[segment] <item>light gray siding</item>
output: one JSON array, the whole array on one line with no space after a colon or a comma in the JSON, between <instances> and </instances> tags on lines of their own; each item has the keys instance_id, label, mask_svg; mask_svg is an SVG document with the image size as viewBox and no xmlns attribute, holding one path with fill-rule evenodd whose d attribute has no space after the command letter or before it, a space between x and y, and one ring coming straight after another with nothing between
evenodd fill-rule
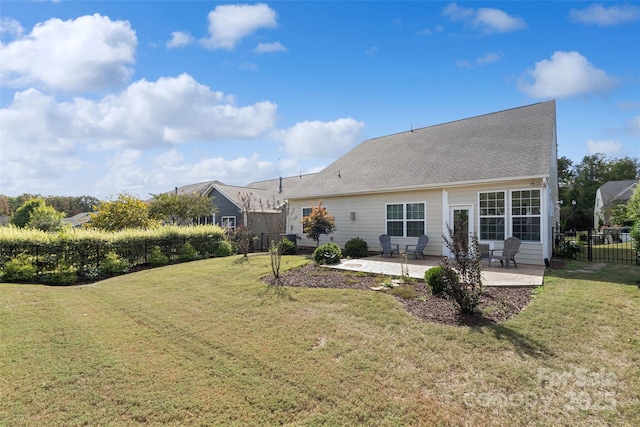
<instances>
[{"instance_id":1,"label":"light gray siding","mask_svg":"<svg viewBox=\"0 0 640 427\"><path fill-rule=\"evenodd\" d=\"M359 237L367 241L370 251L379 251L379 235L386 232L386 205L390 203L403 203L426 202L426 234L431 238L425 251L425 255L440 256L448 253L442 242L442 236L446 234L446 225L450 223L450 207L467 207L471 209L472 230L479 235L479 192L504 191L506 196L505 237L512 236L511 192L521 190L540 190L541 202L541 238L539 242L523 241L516 262L526 264L544 264L544 259L549 257L545 250L545 242L550 233L553 216L549 215L555 205L546 183L541 179L530 179L446 188L363 195L333 197L325 198L323 202L329 213L335 216L337 230L329 236L322 236L320 244L332 241L342 247L352 238ZM302 209L316 204L318 200L293 200L290 207L300 214L298 220L289 223L288 229L293 228L295 233L303 236L301 218ZM418 238L409 238L393 237L392 241L401 245L414 244ZM480 241L496 249L502 249L503 241ZM298 243L302 246L315 246L315 242L303 237ZM355 219L351 219L354 212Z\"/></svg>"}]
</instances>

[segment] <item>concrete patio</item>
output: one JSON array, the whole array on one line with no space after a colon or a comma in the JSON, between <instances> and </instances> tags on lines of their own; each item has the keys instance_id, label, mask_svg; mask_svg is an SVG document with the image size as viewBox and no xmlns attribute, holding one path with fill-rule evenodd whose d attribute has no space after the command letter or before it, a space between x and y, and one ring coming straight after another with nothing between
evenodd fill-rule
<instances>
[{"instance_id":1,"label":"concrete patio","mask_svg":"<svg viewBox=\"0 0 640 427\"><path fill-rule=\"evenodd\" d=\"M508 269L501 267L498 261L492 263L492 267L488 267L488 262L482 261L482 277L484 286L530 287L543 285L543 279L545 267L541 265L529 265L519 264L517 269L512 266ZM396 276L402 276L402 258L383 258L381 255L357 259L344 259L339 263L327 267L338 269ZM439 264L441 259L437 257L427 257L426 259L408 260L406 264L409 276L418 279L423 279L426 270Z\"/></svg>"}]
</instances>

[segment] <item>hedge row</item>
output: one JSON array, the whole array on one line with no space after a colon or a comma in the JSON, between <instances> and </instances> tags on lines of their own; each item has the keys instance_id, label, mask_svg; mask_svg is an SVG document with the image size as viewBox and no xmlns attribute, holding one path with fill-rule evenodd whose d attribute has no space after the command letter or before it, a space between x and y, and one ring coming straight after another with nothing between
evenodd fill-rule
<instances>
[{"instance_id":1,"label":"hedge row","mask_svg":"<svg viewBox=\"0 0 640 427\"><path fill-rule=\"evenodd\" d=\"M159 253L170 262L190 260L215 256L231 255L231 247L225 238L224 230L216 226L206 225L189 227L175 227L169 226L151 230L127 230L120 232L110 233L93 230L73 229L56 234L10 227L0 227L0 268L7 277L6 267L15 268L16 260L28 270L32 267L35 274L34 281L47 282L57 282L62 274L72 277L94 279L101 276L105 269L102 263L113 262L114 256L129 268L147 264L153 264ZM71 282L71 278L62 281Z\"/></svg>"}]
</instances>

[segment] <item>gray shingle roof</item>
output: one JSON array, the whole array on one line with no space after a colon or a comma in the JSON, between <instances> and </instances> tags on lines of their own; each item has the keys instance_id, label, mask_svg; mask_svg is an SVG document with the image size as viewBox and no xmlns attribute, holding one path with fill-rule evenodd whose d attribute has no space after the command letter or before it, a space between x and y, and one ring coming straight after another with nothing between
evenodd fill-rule
<instances>
[{"instance_id":1,"label":"gray shingle roof","mask_svg":"<svg viewBox=\"0 0 640 427\"><path fill-rule=\"evenodd\" d=\"M297 188L289 198L306 198L430 187L478 181L488 181L515 178L545 177L550 175L552 150L554 150L556 126L555 100L535 104L368 140L360 144Z\"/></svg>"},{"instance_id":2,"label":"gray shingle roof","mask_svg":"<svg viewBox=\"0 0 640 427\"><path fill-rule=\"evenodd\" d=\"M626 201L630 199L636 186L639 181L633 180L622 180L620 181L611 181L607 182L600 187L599 188L603 203L603 207L608 207L613 200L619 200Z\"/></svg>"}]
</instances>

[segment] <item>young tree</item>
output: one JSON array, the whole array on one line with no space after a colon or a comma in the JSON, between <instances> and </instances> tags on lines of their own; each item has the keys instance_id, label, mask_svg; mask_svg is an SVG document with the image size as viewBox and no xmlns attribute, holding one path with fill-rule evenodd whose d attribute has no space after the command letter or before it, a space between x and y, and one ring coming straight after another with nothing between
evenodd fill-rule
<instances>
[{"instance_id":1,"label":"young tree","mask_svg":"<svg viewBox=\"0 0 640 427\"><path fill-rule=\"evenodd\" d=\"M218 210L213 204L211 198L187 194L163 193L164 194L153 195L150 210L152 217L177 225L186 225L190 223L195 219L200 217L209 216Z\"/></svg>"},{"instance_id":2,"label":"young tree","mask_svg":"<svg viewBox=\"0 0 640 427\"><path fill-rule=\"evenodd\" d=\"M627 204L626 211L629 221L635 224L640 224L640 182L639 182Z\"/></svg>"},{"instance_id":3,"label":"young tree","mask_svg":"<svg viewBox=\"0 0 640 427\"><path fill-rule=\"evenodd\" d=\"M336 230L335 217L327 213L326 209L322 205L322 200L319 200L317 205L311 207L312 209L311 213L307 216L303 218L303 232L305 233L306 237L316 241L317 247L319 247L320 236L323 234L329 234Z\"/></svg>"},{"instance_id":4,"label":"young tree","mask_svg":"<svg viewBox=\"0 0 640 427\"><path fill-rule=\"evenodd\" d=\"M95 208L96 213L89 213L90 221L86 226L107 231L117 231L129 228L151 228L157 226L158 222L150 217L149 207L145 202L138 198L125 193L120 193L116 200L112 200L100 202Z\"/></svg>"},{"instance_id":5,"label":"young tree","mask_svg":"<svg viewBox=\"0 0 640 427\"><path fill-rule=\"evenodd\" d=\"M445 244L452 254L452 259L445 257L443 261L444 270L444 274L443 278L446 291L456 302L461 313L466 314L474 314L479 303L482 292L481 269L481 262L478 237L475 233L472 235L471 242L468 241L468 235L461 233L454 233L453 229L447 223L448 237L443 236Z\"/></svg>"},{"instance_id":6,"label":"young tree","mask_svg":"<svg viewBox=\"0 0 640 427\"><path fill-rule=\"evenodd\" d=\"M29 223L32 214L36 209L41 208L46 206L44 199L40 198L32 198L34 199L27 200L17 209L11 219L11 223L17 227L23 228Z\"/></svg>"},{"instance_id":7,"label":"young tree","mask_svg":"<svg viewBox=\"0 0 640 427\"><path fill-rule=\"evenodd\" d=\"M247 258L249 252L254 239L252 228L254 217L256 211L255 208L256 202L253 193L251 192L246 193L238 192L238 196L241 202L241 205L244 216L243 225L236 228L235 235L236 240L244 257Z\"/></svg>"},{"instance_id":8,"label":"young tree","mask_svg":"<svg viewBox=\"0 0 640 427\"><path fill-rule=\"evenodd\" d=\"M51 206L42 205L37 207L31 214L28 223L26 224L26 228L32 228L41 230L47 232L56 232L62 230L65 226L63 219L66 215L62 212L59 212Z\"/></svg>"}]
</instances>

